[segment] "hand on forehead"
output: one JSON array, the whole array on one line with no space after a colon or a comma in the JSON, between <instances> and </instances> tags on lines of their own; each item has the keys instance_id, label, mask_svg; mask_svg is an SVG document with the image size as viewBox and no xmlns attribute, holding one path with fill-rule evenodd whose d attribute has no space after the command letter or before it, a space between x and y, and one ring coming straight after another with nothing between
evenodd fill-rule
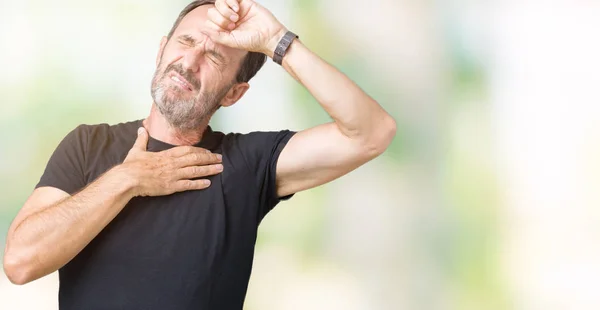
<instances>
[{"instance_id":1,"label":"hand on forehead","mask_svg":"<svg viewBox=\"0 0 600 310\"><path fill-rule=\"evenodd\" d=\"M246 54L246 51L229 47L215 42L213 41L206 35L203 32L207 26L205 25L208 18L208 10L215 6L211 4L207 4L198 7L193 10L184 17L174 32L173 37L177 38L181 36L189 36L194 40L196 45L205 45L205 49L213 49L223 54L227 57L240 57Z\"/></svg>"}]
</instances>

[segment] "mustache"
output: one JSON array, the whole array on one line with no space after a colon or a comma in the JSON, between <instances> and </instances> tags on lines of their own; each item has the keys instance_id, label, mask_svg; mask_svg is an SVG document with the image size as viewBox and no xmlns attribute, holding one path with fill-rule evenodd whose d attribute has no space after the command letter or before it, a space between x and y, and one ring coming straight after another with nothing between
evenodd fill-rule
<instances>
[{"instance_id":1,"label":"mustache","mask_svg":"<svg viewBox=\"0 0 600 310\"><path fill-rule=\"evenodd\" d=\"M195 89L200 89L201 85L201 82L194 77L193 73L187 70L184 70L181 64L169 64L165 69L163 76L164 76L169 73L169 72L174 71L180 75L188 81L194 88Z\"/></svg>"}]
</instances>

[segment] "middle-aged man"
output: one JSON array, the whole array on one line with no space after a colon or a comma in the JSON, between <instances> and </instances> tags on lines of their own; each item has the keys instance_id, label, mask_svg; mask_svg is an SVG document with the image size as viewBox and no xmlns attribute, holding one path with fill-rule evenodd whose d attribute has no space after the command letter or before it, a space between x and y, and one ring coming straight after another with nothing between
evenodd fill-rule
<instances>
[{"instance_id":1,"label":"middle-aged man","mask_svg":"<svg viewBox=\"0 0 600 310\"><path fill-rule=\"evenodd\" d=\"M13 283L24 284L59 270L59 309L242 309L250 275L258 226L262 219L279 201L299 192L331 181L349 172L384 152L395 135L396 123L378 104L344 75L309 50L266 9L252 0L218 0L214 1L194 1L183 10L169 34L161 40L151 89L154 102L147 119L112 125L81 125L67 135L54 152L37 186L14 220L9 230L4 259L4 270ZM301 131L255 132L247 134L225 134L212 130L208 122L218 108L232 106L249 90L249 82L269 56L309 90L334 121Z\"/></svg>"}]
</instances>

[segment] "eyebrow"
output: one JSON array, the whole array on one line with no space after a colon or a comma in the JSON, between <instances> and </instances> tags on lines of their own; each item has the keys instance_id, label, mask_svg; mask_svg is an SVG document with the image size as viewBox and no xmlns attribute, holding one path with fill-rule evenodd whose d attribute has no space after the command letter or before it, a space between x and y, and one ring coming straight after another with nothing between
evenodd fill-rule
<instances>
[{"instance_id":1,"label":"eyebrow","mask_svg":"<svg viewBox=\"0 0 600 310\"><path fill-rule=\"evenodd\" d=\"M226 60L224 56L216 50L214 49L206 49L206 53L210 54L215 57L220 61L224 63L226 62ZM189 35L185 34L187 35L182 35L178 36L178 39L186 42L192 45L196 45L197 43L196 39L195 39Z\"/></svg>"}]
</instances>

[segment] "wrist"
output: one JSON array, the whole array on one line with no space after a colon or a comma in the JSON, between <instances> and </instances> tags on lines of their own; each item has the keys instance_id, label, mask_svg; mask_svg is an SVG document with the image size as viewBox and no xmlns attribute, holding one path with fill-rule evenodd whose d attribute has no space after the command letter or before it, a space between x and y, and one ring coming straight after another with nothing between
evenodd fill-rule
<instances>
[{"instance_id":1,"label":"wrist","mask_svg":"<svg viewBox=\"0 0 600 310\"><path fill-rule=\"evenodd\" d=\"M107 174L111 181L119 185L119 189L121 193L125 194L131 198L135 197L139 195L139 187L140 183L136 175L132 171L131 167L128 164L124 163L114 167L107 172Z\"/></svg>"},{"instance_id":2,"label":"wrist","mask_svg":"<svg viewBox=\"0 0 600 310\"><path fill-rule=\"evenodd\" d=\"M265 49L266 50L262 52L270 58L273 58L276 49L279 43L283 37L284 37L288 30L284 27L282 26L271 38L267 43Z\"/></svg>"}]
</instances>

